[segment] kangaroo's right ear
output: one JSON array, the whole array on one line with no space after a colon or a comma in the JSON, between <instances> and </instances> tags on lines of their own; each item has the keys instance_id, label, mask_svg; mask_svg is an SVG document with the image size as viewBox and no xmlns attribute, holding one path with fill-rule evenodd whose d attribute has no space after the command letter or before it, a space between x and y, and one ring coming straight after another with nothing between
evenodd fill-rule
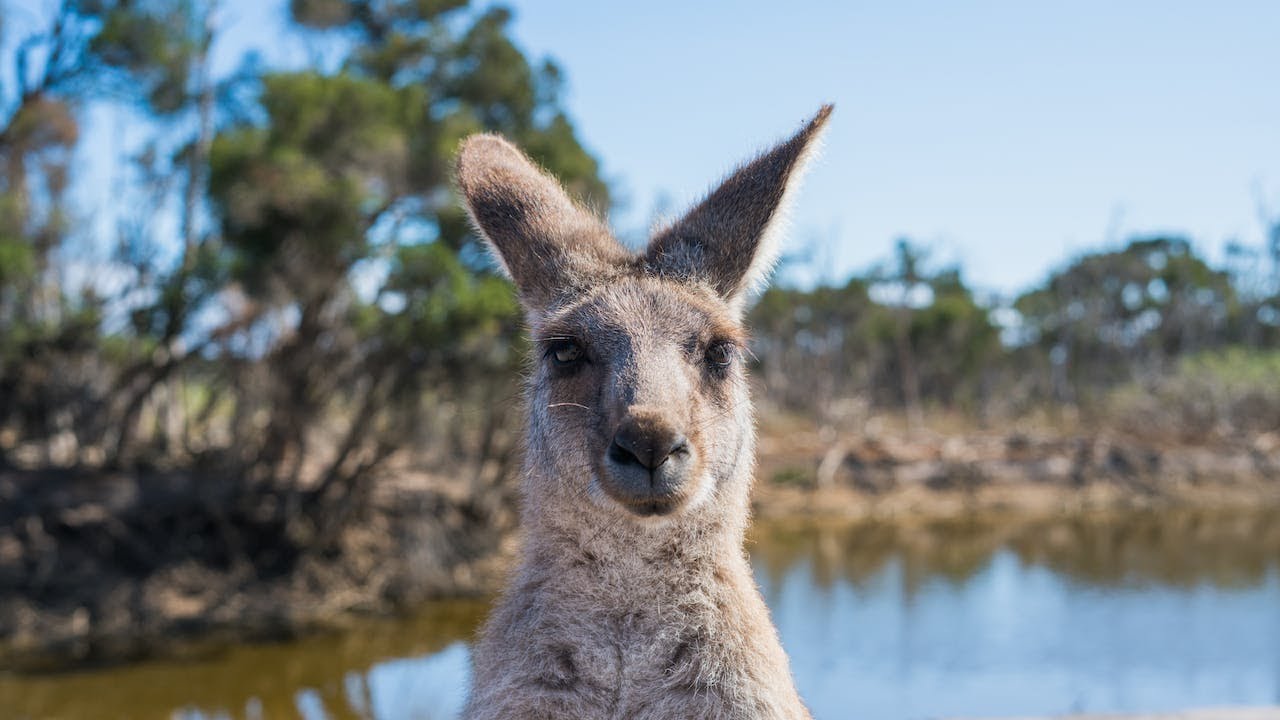
<instances>
[{"instance_id":1,"label":"kangaroo's right ear","mask_svg":"<svg viewBox=\"0 0 1280 720\"><path fill-rule=\"evenodd\" d=\"M573 202L556 180L536 167L523 153L498 135L481 134L468 137L461 146L457 162L457 182L474 224L517 287L522 304L532 315L539 315L562 298L587 289L617 274L633 257L609 233L601 219Z\"/></svg>"}]
</instances>

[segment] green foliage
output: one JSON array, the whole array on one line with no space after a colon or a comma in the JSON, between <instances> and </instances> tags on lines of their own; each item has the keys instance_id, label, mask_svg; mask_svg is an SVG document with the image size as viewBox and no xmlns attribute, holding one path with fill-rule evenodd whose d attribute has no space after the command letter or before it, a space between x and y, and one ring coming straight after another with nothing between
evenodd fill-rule
<instances>
[{"instance_id":1,"label":"green foliage","mask_svg":"<svg viewBox=\"0 0 1280 720\"><path fill-rule=\"evenodd\" d=\"M246 84L224 93L226 80L202 79L206 53L216 27L211 4L200 0L88 0L62 5L52 31L73 26L85 32L53 44L79 54L67 61L95 82L64 85L77 101L105 96L149 115L154 132L135 174L153 202L144 217L183 194L183 252L175 264L156 263L153 249L173 245L173 238L153 238L146 218L122 226L118 271L133 279L114 304L60 300L57 315L31 315L50 298L35 282L62 241L59 213L36 214L28 168L56 180L48 160L77 141L72 104L54 96L18 107L0 137L6 167L24 169L0 179L0 321L7 322L0 373L0 427L43 403L43 417L69 418L69 427L26 423L23 439L73 430L80 447L96 448L107 463L204 462L174 449L198 446L246 481L299 482L299 459L313 456L319 436L333 448L308 494L349 497L379 462L409 442L459 453L474 429L483 466L508 415L484 398L507 397L521 345L519 312L507 281L493 274L451 191L452 158L461 137L484 130L504 132L594 205L608 206L608 193L595 159L582 148L558 101L559 71L549 61L531 62L507 36L511 14L503 9L475 10L459 0L354 1L294 0L289 10L306 32L339 33L351 43L338 71L265 72L251 78L256 109L245 113ZM156 406L186 396L184 431L210 433L208 422L224 422L217 443L183 437L143 419L175 415ZM461 403L481 410L435 439L430 403ZM40 366L95 366L93 386L57 388L73 374L49 375ZM185 126L174 119L209 121L217 127L174 142ZM197 374L202 393L187 393L184 372ZM213 226L191 232L205 207ZM101 327L104 307L113 319L109 333ZM29 370L54 384L31 383ZM18 398L16 386L34 389Z\"/></svg>"},{"instance_id":2,"label":"green foliage","mask_svg":"<svg viewBox=\"0 0 1280 720\"><path fill-rule=\"evenodd\" d=\"M35 268L34 258L30 244L21 238L7 237L0 237L0 287L9 288L30 278Z\"/></svg>"},{"instance_id":3,"label":"green foliage","mask_svg":"<svg viewBox=\"0 0 1280 720\"><path fill-rule=\"evenodd\" d=\"M1280 394L1280 350L1252 351L1239 347L1215 352L1208 352L1182 359L1179 363L1177 375L1208 378L1232 392L1239 393L1264 388Z\"/></svg>"},{"instance_id":4,"label":"green foliage","mask_svg":"<svg viewBox=\"0 0 1280 720\"><path fill-rule=\"evenodd\" d=\"M290 14L296 22L305 27L318 30L323 30L346 24L351 21L354 9L353 4L347 0L290 0L289 7Z\"/></svg>"},{"instance_id":5,"label":"green foliage","mask_svg":"<svg viewBox=\"0 0 1280 720\"><path fill-rule=\"evenodd\" d=\"M98 16L101 26L89 44L89 53L105 66L125 72L132 88L155 112L163 115L177 112L187 104L192 61L204 42L202 20L207 10L196 0L144 0L140 2L100 0L86 3L85 8Z\"/></svg>"},{"instance_id":6,"label":"green foliage","mask_svg":"<svg viewBox=\"0 0 1280 720\"><path fill-rule=\"evenodd\" d=\"M1086 255L1052 276L1043 286L1018 298L1014 306L1021 315L1032 342L1048 361L1055 396L1061 399L1074 399L1077 386L1105 385L1125 380L1132 368L1160 369L1168 359L1216 346L1228 340L1240 308L1228 273L1213 269L1195 253L1185 238L1136 239L1122 250Z\"/></svg>"},{"instance_id":7,"label":"green foliage","mask_svg":"<svg viewBox=\"0 0 1280 720\"><path fill-rule=\"evenodd\" d=\"M812 467L788 466L775 471L770 478L770 485L788 486L806 489L812 489L816 484L816 479Z\"/></svg>"},{"instance_id":8,"label":"green foliage","mask_svg":"<svg viewBox=\"0 0 1280 720\"><path fill-rule=\"evenodd\" d=\"M764 293L751 311L748 323L754 332L753 347L772 396L788 406L822 412L824 400L846 397L862 392L883 361L883 348L875 342L877 308L868 295L868 283L855 277L843 287L817 287L810 291L774 286Z\"/></svg>"},{"instance_id":9,"label":"green foliage","mask_svg":"<svg viewBox=\"0 0 1280 720\"><path fill-rule=\"evenodd\" d=\"M1274 431L1280 427L1280 351L1232 347L1221 350L1209 351L1181 358L1172 372L1125 384L1115 389L1106 398L1104 410L1132 431L1167 436L1184 436L1194 440L1205 440L1214 436Z\"/></svg>"},{"instance_id":10,"label":"green foliage","mask_svg":"<svg viewBox=\"0 0 1280 720\"><path fill-rule=\"evenodd\" d=\"M500 278L490 275L479 275L465 267L454 252L440 243L399 247L386 288L388 292L401 294L404 298L404 309L394 314L395 319L403 319L402 332L391 334L423 347L442 346L472 333L496 336L509 324L518 319L518 308L509 284Z\"/></svg>"},{"instance_id":11,"label":"green foliage","mask_svg":"<svg viewBox=\"0 0 1280 720\"><path fill-rule=\"evenodd\" d=\"M818 287L808 291L776 287L765 292L750 314L757 352L772 392L785 403L796 408L820 409L827 402L861 396L876 404L900 407L925 401L947 405L977 406L985 393L984 369L1001 354L998 331L989 318L989 309L978 304L957 269L928 272L923 252L903 240L896 245L893 269L878 268L864 277L853 277L844 287ZM921 305L913 297L928 298Z\"/></svg>"},{"instance_id":12,"label":"green foliage","mask_svg":"<svg viewBox=\"0 0 1280 720\"><path fill-rule=\"evenodd\" d=\"M345 74L329 77L312 72L269 75L263 79L262 103L267 116L266 126L245 126L224 132L215 139L210 158L210 193L222 220L223 239L237 254L235 276L260 291L270 274L288 279L294 292L311 293L319 291L299 285L332 284L368 253L366 233L382 213L409 188L408 171L411 132L418 127L426 105L421 89L398 89ZM279 256L284 248L292 253L285 260Z\"/></svg>"},{"instance_id":13,"label":"green foliage","mask_svg":"<svg viewBox=\"0 0 1280 720\"><path fill-rule=\"evenodd\" d=\"M57 323L62 304L49 273L58 246L65 238L70 227L64 205L73 148L80 137L73 103L56 85L67 77L53 64L62 62L61 48L72 42L61 34L56 23L49 31L24 38L18 45L13 62L14 77L19 80L17 102L8 116L0 115L0 355L8 355L10 359L28 355L29 337L50 335L48 325ZM30 86L20 72L32 58L22 53L24 47L48 47L40 83ZM0 424L5 419L4 389L0 389Z\"/></svg>"},{"instance_id":14,"label":"green foliage","mask_svg":"<svg viewBox=\"0 0 1280 720\"><path fill-rule=\"evenodd\" d=\"M786 405L826 415L856 404L907 409L931 406L1015 415L1049 402L1082 404L1106 414L1118 406L1115 398L1134 398L1156 378L1170 407L1190 406L1170 388L1197 389L1203 398L1223 396L1222 406L1236 407L1231 383L1214 379L1211 392L1197 377L1225 377L1227 369L1187 365L1186 357L1208 364L1209 353L1227 347L1266 347L1276 330L1265 322L1268 297L1243 303L1230 275L1201 259L1185 239L1140 237L1120 250L1082 256L1006 307L1008 346L992 318L993 307L977 300L957 269L931 270L926 253L905 240L896 243L890 261L839 288L819 287L808 291L778 288L766 292L752 311L756 353L772 396ZM1189 427L1203 427L1194 413L1171 414ZM1273 402L1270 395L1253 393L1251 402ZM1231 371L1243 378L1258 377L1237 367Z\"/></svg>"},{"instance_id":15,"label":"green foliage","mask_svg":"<svg viewBox=\"0 0 1280 720\"><path fill-rule=\"evenodd\" d=\"M982 386L984 368L1001 354L998 331L991 320L989 309L979 305L957 271L947 271L931 279L929 283L933 298L930 304L913 312L908 333L912 347L918 357L924 393L945 405L964 404L974 405L985 390Z\"/></svg>"},{"instance_id":16,"label":"green foliage","mask_svg":"<svg viewBox=\"0 0 1280 720\"><path fill-rule=\"evenodd\" d=\"M549 169L608 202L595 160L581 148L551 89L551 70L536 72L505 34L510 15L502 9L473 14L463 3L435 2L348 3L293 2L290 9L305 26L321 32L343 32L358 39L340 70L330 76L313 70L265 75L260 82L261 118L224 128L211 145L209 190L221 231L223 261L233 279L262 304L296 310L299 322L286 341L263 358L269 385L280 388L266 408L268 429L256 442L258 459L277 465L306 447L307 438L295 428L323 415L324 399L361 385L343 452L376 438L382 454L425 426L418 394L428 390L438 401L475 392L485 395L505 394L518 353L519 314L507 282L489 273L451 190L452 157L462 136L482 130L501 130L523 144ZM357 292L356 275L381 278L366 300ZM334 369L329 374L312 373L316 362ZM327 476L342 469L341 458Z\"/></svg>"}]
</instances>

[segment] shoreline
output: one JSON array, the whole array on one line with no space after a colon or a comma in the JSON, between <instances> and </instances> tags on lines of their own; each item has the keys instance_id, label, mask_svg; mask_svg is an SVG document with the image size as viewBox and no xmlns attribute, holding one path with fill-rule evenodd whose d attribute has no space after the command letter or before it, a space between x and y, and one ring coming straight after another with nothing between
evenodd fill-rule
<instances>
[{"instance_id":1,"label":"shoreline","mask_svg":"<svg viewBox=\"0 0 1280 720\"><path fill-rule=\"evenodd\" d=\"M110 665L184 653L207 646L292 639L347 626L363 617L394 616L429 601L485 597L500 582L511 547L509 512L480 509L451 490L416 477L381 484L367 513L339 534L333 552L300 554L282 571L270 575L241 561L185 553L181 544L189 538L166 535L165 528L197 517L187 505L173 506L173 495L148 486L182 481L174 478L62 477L52 480L35 472L21 478L0 472L0 491L21 482L45 483L23 514L14 522L0 522L0 671L40 672ZM156 555L170 549L166 544L180 548L144 566L137 559L150 545Z\"/></svg>"},{"instance_id":2,"label":"shoreline","mask_svg":"<svg viewBox=\"0 0 1280 720\"><path fill-rule=\"evenodd\" d=\"M188 559L141 572L121 566L121 552L129 548L119 528L153 527L156 496L172 501L174 488L160 495L134 489L129 502L111 504L98 495L43 488L45 506L0 529L0 643L0 670L56 670L178 654L191 645L291 638L344 626L360 616L392 616L427 600L484 596L497 590L518 542L510 509L478 511L458 488L432 474L401 472L380 483L374 512L344 534L335 557L309 557L275 578L247 575L238 566L220 567ZM1247 443L1181 445L1151 443L1104 434L1068 436L991 433L926 437L912 441L892 437L864 438L834 443L817 433L763 434L753 505L757 523L793 522L811 525L870 522L896 526L907 532L941 521L963 520L1017 525L1048 519L1181 511L1230 514L1280 508L1280 440L1272 435ZM43 565L68 574L42 586L28 574ZM43 534L14 529L36 523ZM146 541L163 544L166 538L153 532ZM104 538L121 546L103 551ZM0 486L16 482L0 472Z\"/></svg>"},{"instance_id":3,"label":"shoreline","mask_svg":"<svg viewBox=\"0 0 1280 720\"><path fill-rule=\"evenodd\" d=\"M1172 509L1235 510L1280 506L1280 434L1271 433L1247 439L1214 442L1177 443L1122 436L1113 433L1077 434L998 432L924 436L914 440L896 436L830 440L813 431L792 433L785 442L767 435L763 438L753 504L757 518L798 516L877 520L962 517L986 513L1045 516Z\"/></svg>"}]
</instances>

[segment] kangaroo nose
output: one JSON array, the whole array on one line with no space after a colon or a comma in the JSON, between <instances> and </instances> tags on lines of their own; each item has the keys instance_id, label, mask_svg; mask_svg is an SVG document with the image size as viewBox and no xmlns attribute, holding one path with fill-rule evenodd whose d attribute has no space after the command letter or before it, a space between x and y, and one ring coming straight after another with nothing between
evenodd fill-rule
<instances>
[{"instance_id":1,"label":"kangaroo nose","mask_svg":"<svg viewBox=\"0 0 1280 720\"><path fill-rule=\"evenodd\" d=\"M610 458L620 464L637 464L651 471L657 469L673 454L687 451L688 440L684 435L670 427L638 422L630 418L622 423L615 435L609 449Z\"/></svg>"}]
</instances>

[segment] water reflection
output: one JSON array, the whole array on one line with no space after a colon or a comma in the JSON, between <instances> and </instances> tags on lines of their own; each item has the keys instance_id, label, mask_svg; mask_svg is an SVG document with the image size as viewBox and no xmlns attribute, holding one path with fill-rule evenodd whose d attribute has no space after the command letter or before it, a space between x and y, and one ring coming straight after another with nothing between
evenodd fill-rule
<instances>
[{"instance_id":1,"label":"water reflection","mask_svg":"<svg viewBox=\"0 0 1280 720\"><path fill-rule=\"evenodd\" d=\"M1162 710L1204 705L1280 704L1280 514L1210 515L1183 513L1031 522L996 518L921 525L781 523L757 527L751 547L756 572L791 657L800 688L818 717L896 718ZM459 711L468 675L466 642L485 611L482 603L442 603L408 619L364 621L350 631L286 644L244 647L100 671L0 678L0 706L18 718L449 718Z\"/></svg>"},{"instance_id":2,"label":"water reflection","mask_svg":"<svg viewBox=\"0 0 1280 720\"><path fill-rule=\"evenodd\" d=\"M791 656L799 687L818 717L905 718L1159 711L1201 706L1280 704L1280 519L1273 514L1215 517L1181 514L1032 522L971 521L911 527L869 524L852 527L769 527L754 551L757 573Z\"/></svg>"},{"instance_id":3,"label":"water reflection","mask_svg":"<svg viewBox=\"0 0 1280 720\"><path fill-rule=\"evenodd\" d=\"M760 572L775 583L799 563L808 562L815 587L822 590L844 581L859 589L883 573L890 562L900 562L908 595L925 582L940 579L963 584L984 570L997 551L1008 549L1025 565L1042 566L1077 582L1106 587L1152 584L1188 588L1205 582L1223 588L1255 586L1280 563L1280 512L1214 514L1167 512L1043 519L1004 518L996 516L926 523L866 523L777 522L757 527L750 550Z\"/></svg>"},{"instance_id":4,"label":"water reflection","mask_svg":"<svg viewBox=\"0 0 1280 720\"><path fill-rule=\"evenodd\" d=\"M21 676L0 676L0 718L115 718L137 720L153 718L235 718L256 719L295 718L344 720L362 718L448 718L457 715L467 682L468 660L465 644L488 608L482 601L435 603L409 618L358 621L350 630L315 636L295 642L194 650L179 658L100 670Z\"/></svg>"}]
</instances>

